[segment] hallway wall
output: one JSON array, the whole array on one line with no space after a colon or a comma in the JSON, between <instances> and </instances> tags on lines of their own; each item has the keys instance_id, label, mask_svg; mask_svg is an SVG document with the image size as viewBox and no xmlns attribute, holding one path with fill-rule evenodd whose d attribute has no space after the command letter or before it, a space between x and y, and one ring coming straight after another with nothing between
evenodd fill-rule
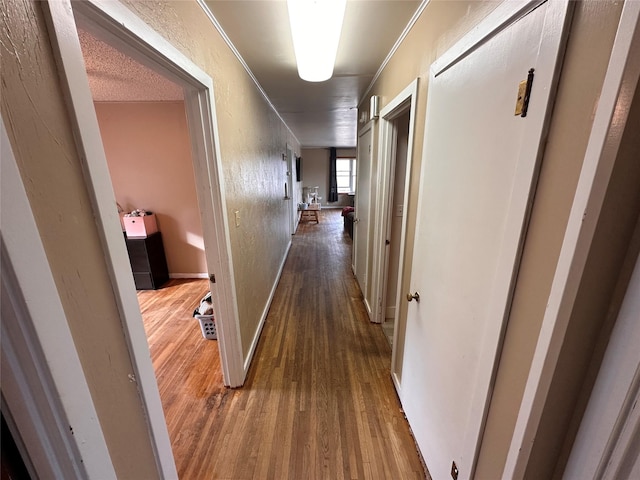
<instances>
[{"instance_id":1,"label":"hallway wall","mask_svg":"<svg viewBox=\"0 0 640 480\"><path fill-rule=\"evenodd\" d=\"M90 196L85 185L81 159L78 154L43 12L44 2L33 0L3 2L4 22L0 34L2 49L2 114L65 313L91 393L118 478L159 478L144 410L136 383L130 379L133 368L106 264ZM282 159L288 142L299 155L299 144L266 101L198 4L194 2L129 2L131 8L214 79L218 127L229 218L237 209L241 214L241 225L230 229L240 319L242 348L246 356L258 332L258 327L267 307L268 299L291 240L287 206L283 198L286 167Z\"/></svg>"}]
</instances>

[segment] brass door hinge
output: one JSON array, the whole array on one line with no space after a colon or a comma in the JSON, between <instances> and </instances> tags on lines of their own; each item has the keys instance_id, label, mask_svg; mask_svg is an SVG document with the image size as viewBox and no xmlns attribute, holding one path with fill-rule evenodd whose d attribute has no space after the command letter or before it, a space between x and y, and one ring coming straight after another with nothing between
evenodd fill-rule
<instances>
[{"instance_id":1,"label":"brass door hinge","mask_svg":"<svg viewBox=\"0 0 640 480\"><path fill-rule=\"evenodd\" d=\"M527 79L520 82L518 89L518 95L514 114L517 116L526 117L527 113L528 107L531 91L534 75L534 70L532 67L529 71Z\"/></svg>"}]
</instances>

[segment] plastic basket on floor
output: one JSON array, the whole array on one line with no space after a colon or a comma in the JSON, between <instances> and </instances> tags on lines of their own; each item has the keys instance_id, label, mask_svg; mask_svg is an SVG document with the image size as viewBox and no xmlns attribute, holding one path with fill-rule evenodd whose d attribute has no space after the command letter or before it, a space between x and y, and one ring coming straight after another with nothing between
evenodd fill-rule
<instances>
[{"instance_id":1,"label":"plastic basket on floor","mask_svg":"<svg viewBox=\"0 0 640 480\"><path fill-rule=\"evenodd\" d=\"M205 339L217 339L217 333L214 316L212 315L195 315L195 318L199 321L202 334Z\"/></svg>"}]
</instances>

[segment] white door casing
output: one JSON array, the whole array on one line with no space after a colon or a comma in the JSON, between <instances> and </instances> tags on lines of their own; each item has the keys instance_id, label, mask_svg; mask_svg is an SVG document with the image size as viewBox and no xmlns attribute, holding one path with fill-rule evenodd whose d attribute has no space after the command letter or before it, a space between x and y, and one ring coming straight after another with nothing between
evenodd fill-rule
<instances>
[{"instance_id":1,"label":"white door casing","mask_svg":"<svg viewBox=\"0 0 640 480\"><path fill-rule=\"evenodd\" d=\"M557 68L563 52L565 30L571 9L567 1L504 2L475 29L435 62L431 68L410 293L419 292L421 301L411 303L408 312L403 361L401 400L420 449L433 478L448 478L454 461L461 479L472 478L507 317L531 200L557 76ZM514 116L518 85L533 67L534 75L527 117Z\"/></svg>"},{"instance_id":2,"label":"white door casing","mask_svg":"<svg viewBox=\"0 0 640 480\"><path fill-rule=\"evenodd\" d=\"M358 133L357 156L356 165L357 171L355 201L355 215L353 227L353 270L363 295L366 309L371 319L371 306L368 300L368 277L370 269L369 264L370 221L371 199L371 179L373 132L373 121L371 121Z\"/></svg>"}]
</instances>

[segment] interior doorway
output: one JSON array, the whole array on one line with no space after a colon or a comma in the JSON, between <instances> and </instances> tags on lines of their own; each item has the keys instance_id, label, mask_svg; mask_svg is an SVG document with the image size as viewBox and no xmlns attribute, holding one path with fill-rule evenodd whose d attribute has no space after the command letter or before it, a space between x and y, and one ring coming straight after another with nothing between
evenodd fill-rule
<instances>
[{"instance_id":1,"label":"interior doorway","mask_svg":"<svg viewBox=\"0 0 640 480\"><path fill-rule=\"evenodd\" d=\"M397 291L401 281L399 274L401 270L400 263L402 259L401 253L404 213L406 209L405 198L408 147L409 141L410 113L408 109L392 121L395 134L395 141L393 147L395 155L391 187L389 192L390 204L387 220L387 235L385 241L389 241L387 252L387 259L385 263L383 295L385 296L383 303L384 307L382 322L382 327L391 347L393 343L398 307Z\"/></svg>"},{"instance_id":2,"label":"interior doorway","mask_svg":"<svg viewBox=\"0 0 640 480\"><path fill-rule=\"evenodd\" d=\"M199 216L192 156L182 88L170 80L151 70L79 27L78 31L111 180L118 206L126 212L141 208L154 212L158 232L149 234L146 238L135 238L127 231L123 236L129 254L144 328L178 467L184 462L184 451L175 443L181 429L172 419L182 415L185 407L196 411L184 382L195 370L210 372L199 380L203 388L218 392L223 385L217 341L203 338L199 321L191 316L209 288L201 220ZM182 397L178 404L172 400L177 397ZM132 218L122 217L124 231L125 221ZM199 427L189 426L192 431Z\"/></svg>"},{"instance_id":3,"label":"interior doorway","mask_svg":"<svg viewBox=\"0 0 640 480\"><path fill-rule=\"evenodd\" d=\"M199 215L189 129L187 125L183 88L169 79L160 71L146 67L130 55L109 44L107 35L83 21L81 15L77 22L78 32L111 181L124 233L126 213L138 209L153 211L159 232L149 235L146 240L132 238L125 232L123 236L133 266L137 261L131 257L133 247L156 236L161 239L148 261L151 265L156 260L168 269L171 278L208 278L201 219ZM139 281L138 277L145 274L133 272L137 290L149 290L147 283L154 284L154 289L162 288L168 278L163 275L160 281L154 281L154 266L150 265L151 282ZM183 316L187 316L198 306L195 300L184 309ZM145 330L148 342L151 348L150 330L145 322ZM200 298L207 292L204 286ZM152 313L147 310L145 319ZM212 370L220 368L212 364ZM156 303L150 302L151 310Z\"/></svg>"},{"instance_id":4,"label":"interior doorway","mask_svg":"<svg viewBox=\"0 0 640 480\"><path fill-rule=\"evenodd\" d=\"M418 81L416 78L380 111L380 124L379 157L377 175L380 187L375 206L375 229L373 251L373 276L374 308L372 322L380 323L392 347L391 373L397 392L401 390L402 362L406 321L406 302L402 302L407 226L408 217L407 212L415 126Z\"/></svg>"},{"instance_id":5,"label":"interior doorway","mask_svg":"<svg viewBox=\"0 0 640 480\"><path fill-rule=\"evenodd\" d=\"M287 182L285 192L285 200L287 201L289 218L290 230L291 235L295 235L297 224L296 225L297 218L297 210L296 193L294 189L295 182L294 178L295 172L295 164L294 166L295 156L291 145L287 144L286 149L286 174Z\"/></svg>"},{"instance_id":6,"label":"interior doorway","mask_svg":"<svg viewBox=\"0 0 640 480\"><path fill-rule=\"evenodd\" d=\"M233 387L241 386L245 380L244 359L240 340L238 307L235 301L235 285L217 126L212 78L128 9L119 3L74 2L71 9L63 2L45 2L44 9L63 87L67 92L66 99L78 149L85 173L85 183L90 194L106 265L109 273L125 336L128 342L133 371L147 419L158 468L167 477L176 476L169 436L140 313L139 305L132 279L130 263L122 239L122 233L114 207L115 201L76 30L76 18L82 26L117 48L150 68L158 70L184 89L187 120L190 136L199 212L201 217L209 285L214 305L222 371L225 385Z\"/></svg>"},{"instance_id":7,"label":"interior doorway","mask_svg":"<svg viewBox=\"0 0 640 480\"><path fill-rule=\"evenodd\" d=\"M373 122L370 122L362 128L358 134L357 151L357 158L356 162L358 171L356 179L355 210L355 217L353 223L353 244L352 267L362 293L365 306L370 318L372 318L372 311L369 293L370 293L368 280L369 264L369 252L371 197L372 167Z\"/></svg>"}]
</instances>

